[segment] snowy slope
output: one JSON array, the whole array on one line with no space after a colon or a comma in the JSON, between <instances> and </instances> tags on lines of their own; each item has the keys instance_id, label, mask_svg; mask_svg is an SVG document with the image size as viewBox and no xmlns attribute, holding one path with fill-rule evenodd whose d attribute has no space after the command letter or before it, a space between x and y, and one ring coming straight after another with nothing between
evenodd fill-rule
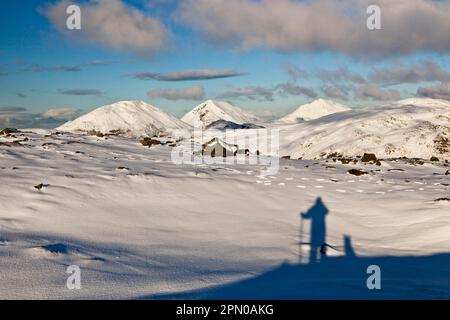
<instances>
[{"instance_id":1,"label":"snowy slope","mask_svg":"<svg viewBox=\"0 0 450 320\"><path fill-rule=\"evenodd\" d=\"M107 139L75 134L57 134L41 130L37 133L17 133L16 138L0 136L0 142L22 141L10 146L0 145L0 288L0 298L57 299L108 299L150 297L238 284L246 279L260 280L252 290L233 290L230 298L328 298L356 297L361 298L450 298L448 259L437 255L450 252L450 202L435 200L449 196L445 163L429 162L422 166L414 166L404 161L383 161L382 166L355 164L327 163L323 160L282 161L278 175L261 178L259 167L252 165L175 165L171 159L172 148L168 146L144 147L137 141L113 136ZM285 262L298 263L300 253L307 264L308 246L299 251L299 212L305 212L314 205L319 196L329 211L326 219L327 243L338 247L328 252L330 260L317 267L305 264L286 269ZM382 290L377 293L366 288L366 267L377 263L382 269ZM81 290L68 290L66 267L77 264L81 269ZM380 169L357 179L347 173L349 168ZM357 258L344 257L343 238L349 236ZM394 261L369 261L367 257L393 255ZM309 241L310 221L304 221L303 241ZM271 271L282 267L280 277L271 277ZM269 289L278 284L292 286L276 290ZM43 183L41 191L33 186Z\"/></svg>"},{"instance_id":2,"label":"snowy slope","mask_svg":"<svg viewBox=\"0 0 450 320\"><path fill-rule=\"evenodd\" d=\"M199 105L185 115L183 116L182 120L187 123L193 126L207 126L214 122L220 120L224 120L232 122L237 124L252 123L258 122L257 118L251 114L241 109L226 102L209 100Z\"/></svg>"},{"instance_id":3,"label":"snowy slope","mask_svg":"<svg viewBox=\"0 0 450 320\"><path fill-rule=\"evenodd\" d=\"M281 155L289 155L294 158L319 158L335 152L345 156L354 156L361 155L365 152L373 152L379 157L389 158L396 157L415 157L429 159L432 155L442 159L450 159L450 101L426 99L409 99L375 107L369 107L331 115L308 122L281 127Z\"/></svg>"},{"instance_id":4,"label":"snowy slope","mask_svg":"<svg viewBox=\"0 0 450 320\"><path fill-rule=\"evenodd\" d=\"M330 100L319 99L307 104L301 106L293 112L278 120L284 123L296 123L303 120L307 121L319 118L327 115L345 111L352 110L351 109L341 104L334 102Z\"/></svg>"},{"instance_id":5,"label":"snowy slope","mask_svg":"<svg viewBox=\"0 0 450 320\"><path fill-rule=\"evenodd\" d=\"M74 120L66 123L56 129L63 131L72 132L80 131L84 132L94 130L106 134L113 130L118 130L122 131L128 136L132 137L151 136L160 133L169 132L174 129L179 129L187 127L182 121L155 107L142 101L123 101L98 108L93 111Z\"/></svg>"}]
</instances>

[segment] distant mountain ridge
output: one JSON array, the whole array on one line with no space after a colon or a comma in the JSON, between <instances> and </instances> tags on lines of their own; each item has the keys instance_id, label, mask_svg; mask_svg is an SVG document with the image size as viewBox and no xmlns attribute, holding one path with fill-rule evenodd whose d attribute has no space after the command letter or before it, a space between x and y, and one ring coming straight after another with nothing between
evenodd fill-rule
<instances>
[{"instance_id":1,"label":"distant mountain ridge","mask_svg":"<svg viewBox=\"0 0 450 320\"><path fill-rule=\"evenodd\" d=\"M83 132L96 131L105 134L115 131L123 132L125 136L134 137L151 136L163 133L168 133L175 129L183 129L188 127L186 124L177 118L143 101L136 100L134 101L121 101L113 104L100 107L87 114L66 123L57 128L57 130L72 132Z\"/></svg>"},{"instance_id":2,"label":"distant mountain ridge","mask_svg":"<svg viewBox=\"0 0 450 320\"><path fill-rule=\"evenodd\" d=\"M304 104L291 113L279 119L279 122L286 123L297 123L300 121L308 121L339 112L348 111L352 109L343 105L330 100L318 99L308 104Z\"/></svg>"},{"instance_id":3,"label":"distant mountain ridge","mask_svg":"<svg viewBox=\"0 0 450 320\"><path fill-rule=\"evenodd\" d=\"M375 153L378 158L390 158L401 157L429 159L433 156L443 159L450 160L450 101L421 98L414 98L382 105L363 108L333 114L310 121L291 125L280 126L281 150L282 155L297 159L299 158L310 159L326 157L331 154L336 154L353 157L360 156L364 153Z\"/></svg>"},{"instance_id":4,"label":"distant mountain ridge","mask_svg":"<svg viewBox=\"0 0 450 320\"><path fill-rule=\"evenodd\" d=\"M237 107L226 102L220 101L208 100L193 109L183 116L181 120L192 126L199 126L206 127L217 121L222 120L231 122L236 124L240 124L260 122L260 120L255 116Z\"/></svg>"}]
</instances>

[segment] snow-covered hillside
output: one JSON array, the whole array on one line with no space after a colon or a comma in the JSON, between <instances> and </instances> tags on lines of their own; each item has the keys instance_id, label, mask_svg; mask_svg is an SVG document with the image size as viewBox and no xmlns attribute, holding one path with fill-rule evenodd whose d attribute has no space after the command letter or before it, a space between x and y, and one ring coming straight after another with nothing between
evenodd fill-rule
<instances>
[{"instance_id":1,"label":"snow-covered hillside","mask_svg":"<svg viewBox=\"0 0 450 320\"><path fill-rule=\"evenodd\" d=\"M296 123L300 121L307 121L319 118L327 115L345 111L352 110L351 109L343 105L330 100L319 99L307 104L303 105L291 113L280 119L279 118L279 122L286 123Z\"/></svg>"},{"instance_id":2,"label":"snow-covered hillside","mask_svg":"<svg viewBox=\"0 0 450 320\"><path fill-rule=\"evenodd\" d=\"M450 159L450 101L426 99L409 99L374 107L369 107L331 115L307 122L280 127L281 154L290 156L294 158L321 158L333 153L337 153L346 156L357 156L367 152L375 153L379 157L387 158L400 157L414 157L428 159L433 156L443 159Z\"/></svg>"},{"instance_id":3,"label":"snow-covered hillside","mask_svg":"<svg viewBox=\"0 0 450 320\"><path fill-rule=\"evenodd\" d=\"M231 160L242 149L224 140L214 139L204 145L202 162L178 165L173 157L184 142L167 137L153 139L163 142L150 145L120 136L103 137L50 130L3 130L0 134L0 273L0 298L56 299L179 298L277 299L350 298L379 299L448 299L450 295L450 269L449 164L450 102L430 99L410 99L384 105L334 114L298 124L271 124L280 131L281 156L290 155L291 159L280 159L278 171L264 176L260 173L266 164L209 161L224 155ZM144 132L149 119L164 129L180 122L139 101L101 108L86 117L82 129L103 131L133 129L133 134ZM312 227L308 219L299 224L299 213L318 211L319 199L327 213L324 240L330 246L326 256L315 262L308 258ZM373 151L379 158L418 157L429 159L421 162L409 159L384 159L380 162L342 161L335 159L310 160L331 155L356 156ZM368 265L378 265L382 270L382 291L367 290L366 281ZM81 267L81 290L70 290L66 288L67 267L72 265ZM251 135L256 129L235 130L234 135ZM241 154L256 154L251 149ZM430 156L438 157L440 161L431 161ZM217 146L223 153L212 152Z\"/></svg>"},{"instance_id":4,"label":"snow-covered hillside","mask_svg":"<svg viewBox=\"0 0 450 320\"><path fill-rule=\"evenodd\" d=\"M221 120L229 121L237 124L252 123L259 122L259 120L253 115L237 107L226 102L220 101L209 100L199 105L185 115L183 116L182 120L187 123L193 126L201 126L205 127L216 121Z\"/></svg>"},{"instance_id":5,"label":"snow-covered hillside","mask_svg":"<svg viewBox=\"0 0 450 320\"><path fill-rule=\"evenodd\" d=\"M131 137L151 136L156 134L169 132L175 129L187 128L187 125L173 116L153 106L142 101L122 101L116 103L98 108L93 111L74 120L66 123L56 129L58 130L72 132L78 132L76 131L87 132L93 130L106 134L112 131L120 131L125 135Z\"/></svg>"},{"instance_id":6,"label":"snow-covered hillside","mask_svg":"<svg viewBox=\"0 0 450 320\"><path fill-rule=\"evenodd\" d=\"M223 297L223 293L209 293L208 289L227 290L227 298L255 299L324 298L338 299L347 298L421 298L450 299L449 277L450 241L449 190L445 162L427 162L422 166L415 166L405 161L383 161L381 166L360 163L347 165L327 160L282 160L278 175L260 177L260 167L249 164L230 165L222 164L177 165L172 162L170 144L147 147L135 140L112 136L107 139L94 136L44 131L18 132L0 136L0 276L0 299L99 299L176 297L180 293L202 290L196 297ZM336 249L329 249L326 263L308 264L308 245L299 249L298 242L310 239L311 221L304 221L303 238L299 238L299 212L306 212L315 205L319 196L329 212L326 219L326 241ZM378 264L382 270L382 290L367 290L367 265ZM81 268L81 290L68 290L66 268L74 264ZM356 178L347 172L353 168L365 170L367 174Z\"/></svg>"}]
</instances>

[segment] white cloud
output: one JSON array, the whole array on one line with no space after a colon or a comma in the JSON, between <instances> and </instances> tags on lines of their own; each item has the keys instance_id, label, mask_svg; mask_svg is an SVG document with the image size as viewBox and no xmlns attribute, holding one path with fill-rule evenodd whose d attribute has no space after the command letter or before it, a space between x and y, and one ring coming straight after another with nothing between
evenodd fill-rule
<instances>
[{"instance_id":1,"label":"white cloud","mask_svg":"<svg viewBox=\"0 0 450 320\"><path fill-rule=\"evenodd\" d=\"M277 92L278 90L281 95L291 95L298 96L302 95L306 96L310 98L317 98L317 93L313 89L297 85L297 84L290 82L286 83L283 83L276 86Z\"/></svg>"},{"instance_id":2,"label":"white cloud","mask_svg":"<svg viewBox=\"0 0 450 320\"><path fill-rule=\"evenodd\" d=\"M68 120L70 120L77 116L79 111L73 108L68 108L50 109L43 113L32 113L21 107L0 107L0 128L10 127L11 128L53 128L57 127Z\"/></svg>"},{"instance_id":3,"label":"white cloud","mask_svg":"<svg viewBox=\"0 0 450 320\"><path fill-rule=\"evenodd\" d=\"M119 0L92 0L81 6L82 17L81 18L81 30L66 30L66 23L67 16L66 9L72 2L64 0L48 6L41 10L44 15L50 20L57 30L66 35L74 38L80 41L102 46L106 48L124 51L129 51L144 55L153 54L166 48L170 38L170 33L158 19L146 16L140 11L124 4Z\"/></svg>"},{"instance_id":4,"label":"white cloud","mask_svg":"<svg viewBox=\"0 0 450 320\"><path fill-rule=\"evenodd\" d=\"M188 88L178 89L155 89L148 92L148 96L151 98L161 98L169 100L200 100L204 98L205 93L203 87L198 85L194 85Z\"/></svg>"},{"instance_id":5,"label":"white cloud","mask_svg":"<svg viewBox=\"0 0 450 320\"><path fill-rule=\"evenodd\" d=\"M243 87L233 88L219 95L217 98L222 99L239 99L243 98L251 100L268 101L274 101L274 90L272 89L256 86L251 86L249 87Z\"/></svg>"},{"instance_id":6,"label":"white cloud","mask_svg":"<svg viewBox=\"0 0 450 320\"><path fill-rule=\"evenodd\" d=\"M43 113L42 117L46 118L65 119L69 120L74 118L79 115L79 110L74 108L66 107L68 108L60 108L50 109Z\"/></svg>"},{"instance_id":7,"label":"white cloud","mask_svg":"<svg viewBox=\"0 0 450 320\"><path fill-rule=\"evenodd\" d=\"M342 67L336 70L321 70L318 74L318 78L325 82L335 83L344 82L363 84L366 83L366 80L362 75L349 71L347 67Z\"/></svg>"},{"instance_id":8,"label":"white cloud","mask_svg":"<svg viewBox=\"0 0 450 320\"><path fill-rule=\"evenodd\" d=\"M62 90L64 89L60 89L56 91L60 94L66 95L81 96L101 95L103 93L99 90L95 89L68 89Z\"/></svg>"},{"instance_id":9,"label":"white cloud","mask_svg":"<svg viewBox=\"0 0 450 320\"><path fill-rule=\"evenodd\" d=\"M184 0L177 15L179 20L197 30L210 42L219 45L228 45L245 50L259 48L266 48L289 52L308 51L333 51L360 57L382 57L414 53L418 51L450 52L450 1L413 0L379 0L375 2L381 7L382 21L382 30L368 30L366 26L366 8L372 4L373 0L348 0L344 1L332 0L303 1L285 0L226 0Z\"/></svg>"},{"instance_id":10,"label":"white cloud","mask_svg":"<svg viewBox=\"0 0 450 320\"><path fill-rule=\"evenodd\" d=\"M371 81L385 85L392 85L406 83L416 83L424 81L450 81L450 73L443 69L441 66L434 62L430 61L422 61L422 62L407 66L401 63L394 64L382 69L376 69L369 74L369 78Z\"/></svg>"},{"instance_id":11,"label":"white cloud","mask_svg":"<svg viewBox=\"0 0 450 320\"><path fill-rule=\"evenodd\" d=\"M450 100L450 82L448 83L442 83L438 85L427 87L422 87L418 88L417 93L418 96L427 97L435 99L441 99Z\"/></svg>"},{"instance_id":12,"label":"white cloud","mask_svg":"<svg viewBox=\"0 0 450 320\"><path fill-rule=\"evenodd\" d=\"M308 72L298 67L293 64L289 63L285 63L283 64L282 65L282 69L290 76L292 80L296 81L300 79L308 79L310 76Z\"/></svg>"},{"instance_id":13,"label":"white cloud","mask_svg":"<svg viewBox=\"0 0 450 320\"><path fill-rule=\"evenodd\" d=\"M368 99L373 100L379 100L383 101L388 100L398 100L400 99L400 95L399 91L395 90L379 88L381 87L374 85L366 85L355 89L355 96L361 99L368 100Z\"/></svg>"},{"instance_id":14,"label":"white cloud","mask_svg":"<svg viewBox=\"0 0 450 320\"><path fill-rule=\"evenodd\" d=\"M322 89L323 93L329 98L336 99L341 99L346 100L348 96L348 90L345 90L345 88L341 86L324 86Z\"/></svg>"},{"instance_id":15,"label":"white cloud","mask_svg":"<svg viewBox=\"0 0 450 320\"><path fill-rule=\"evenodd\" d=\"M170 73L164 73L142 72L132 74L131 77L141 80L147 80L170 81L189 81L208 80L234 77L239 76L244 74L242 73L231 70L181 70Z\"/></svg>"}]
</instances>

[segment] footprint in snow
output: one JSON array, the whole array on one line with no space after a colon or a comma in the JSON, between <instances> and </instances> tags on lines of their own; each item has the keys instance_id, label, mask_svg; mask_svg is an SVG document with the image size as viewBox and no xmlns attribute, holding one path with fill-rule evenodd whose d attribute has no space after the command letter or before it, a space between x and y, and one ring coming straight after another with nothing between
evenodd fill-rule
<instances>
[{"instance_id":1,"label":"footprint in snow","mask_svg":"<svg viewBox=\"0 0 450 320\"><path fill-rule=\"evenodd\" d=\"M54 243L32 248L31 250L36 254L43 256L52 257L62 256L66 256L73 253L73 250L69 249L65 244L59 243Z\"/></svg>"},{"instance_id":2,"label":"footprint in snow","mask_svg":"<svg viewBox=\"0 0 450 320\"><path fill-rule=\"evenodd\" d=\"M100 257L93 256L79 251L79 250L73 248L62 243L52 243L54 244L49 244L38 247L31 248L33 254L37 254L39 256L47 258L61 258L80 259L80 262L87 264L95 264L107 261Z\"/></svg>"}]
</instances>

